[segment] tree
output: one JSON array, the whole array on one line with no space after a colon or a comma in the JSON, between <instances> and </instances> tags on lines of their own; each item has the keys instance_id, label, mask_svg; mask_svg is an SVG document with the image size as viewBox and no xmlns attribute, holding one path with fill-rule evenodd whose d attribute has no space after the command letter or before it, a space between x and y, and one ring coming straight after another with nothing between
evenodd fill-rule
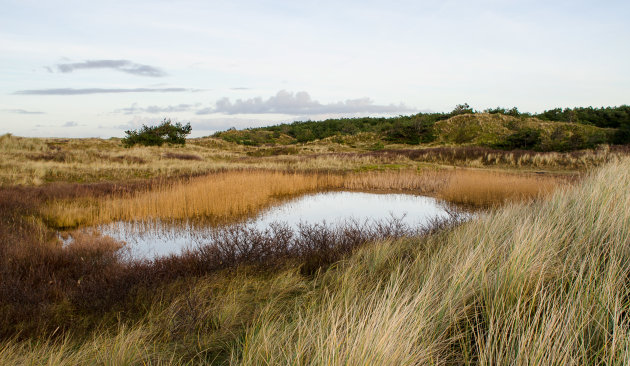
<instances>
[{"instance_id":1,"label":"tree","mask_svg":"<svg viewBox=\"0 0 630 366\"><path fill-rule=\"evenodd\" d=\"M186 140L186 135L190 134L192 129L190 123L183 125L178 122L173 124L170 119L165 118L159 126L149 126L143 125L141 129L137 130L129 130L125 131L127 136L121 140L125 147L130 147L139 144L146 146L160 146L165 143L172 144L179 144L184 145Z\"/></svg>"},{"instance_id":2,"label":"tree","mask_svg":"<svg viewBox=\"0 0 630 366\"><path fill-rule=\"evenodd\" d=\"M466 103L462 104L458 104L449 115L454 116L462 114L470 114L474 113L473 109Z\"/></svg>"}]
</instances>

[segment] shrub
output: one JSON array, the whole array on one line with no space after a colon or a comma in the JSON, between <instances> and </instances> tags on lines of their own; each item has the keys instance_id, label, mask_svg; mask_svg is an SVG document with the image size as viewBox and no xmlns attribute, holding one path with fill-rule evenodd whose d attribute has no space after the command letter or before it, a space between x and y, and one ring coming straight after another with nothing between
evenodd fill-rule
<instances>
[{"instance_id":1,"label":"shrub","mask_svg":"<svg viewBox=\"0 0 630 366\"><path fill-rule=\"evenodd\" d=\"M495 147L499 148L508 149L532 149L536 147L540 144L541 140L541 131L533 128L521 128L512 134L507 136L504 141L501 141L495 144Z\"/></svg>"},{"instance_id":2,"label":"shrub","mask_svg":"<svg viewBox=\"0 0 630 366\"><path fill-rule=\"evenodd\" d=\"M616 131L613 137L613 143L618 144L629 144L630 142L630 124L623 126Z\"/></svg>"},{"instance_id":3,"label":"shrub","mask_svg":"<svg viewBox=\"0 0 630 366\"><path fill-rule=\"evenodd\" d=\"M136 144L140 144L146 146L160 146L165 143L174 144L179 144L184 145L186 140L186 135L190 134L192 128L191 127L190 123L183 125L178 122L173 124L170 119L164 119L160 125L150 127L145 125L144 124L140 130L129 130L125 131L127 136L121 140L125 147L130 147Z\"/></svg>"},{"instance_id":4,"label":"shrub","mask_svg":"<svg viewBox=\"0 0 630 366\"><path fill-rule=\"evenodd\" d=\"M464 114L470 114L474 113L474 110L466 103L462 104L458 104L453 110L450 114L451 118L453 116Z\"/></svg>"}]
</instances>

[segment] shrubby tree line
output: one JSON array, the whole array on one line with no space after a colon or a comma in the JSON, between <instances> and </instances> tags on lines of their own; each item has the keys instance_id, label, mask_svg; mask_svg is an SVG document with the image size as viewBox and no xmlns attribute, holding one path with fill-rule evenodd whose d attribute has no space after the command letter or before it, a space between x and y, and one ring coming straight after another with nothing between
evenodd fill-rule
<instances>
[{"instance_id":1,"label":"shrubby tree line","mask_svg":"<svg viewBox=\"0 0 630 366\"><path fill-rule=\"evenodd\" d=\"M258 145L275 142L282 133L295 139L297 143L302 143L334 136L351 135L362 132L380 133L385 140L393 143L416 144L432 142L437 138L434 128L435 123L457 115L478 113L501 114L520 118L535 117L545 121L568 122L617 129L612 137L603 136L587 137L575 133L570 136L562 136L567 132L559 128L552 133L552 143L541 144L541 131L531 128L518 129L504 141L491 146L495 148L512 149L529 149L563 151L593 147L601 143L624 144L630 143L630 106L597 108L589 107L554 109L535 114L521 112L515 107L509 109L500 107L476 111L466 103L457 106L449 113L419 113L411 116L350 118L330 119L318 122L306 121L252 129L244 131L217 132L214 136L229 141L246 145Z\"/></svg>"},{"instance_id":2,"label":"shrubby tree line","mask_svg":"<svg viewBox=\"0 0 630 366\"><path fill-rule=\"evenodd\" d=\"M317 122L309 121L284 124L241 131L229 130L225 132L219 132L214 135L228 141L246 145L258 145L276 142L282 134L292 137L297 143L302 143L334 136L352 135L363 132L379 133L386 140L393 143L410 144L430 143L437 138L434 126L436 122L459 115L479 113L500 114L521 118L534 117L546 121L575 123L615 129L613 136L584 136L579 133L564 136L567 130L559 128L552 132L551 142L541 144L541 131L531 128L518 128L503 141L491 146L495 148L510 149L525 149L563 151L593 147L601 143L622 144L630 144L630 106L596 108L590 107L566 108L558 108L535 114L520 111L515 107L509 109L500 107L476 111L466 103L457 106L449 113L419 113L411 116L350 118L332 119ZM164 144L185 144L186 137L191 131L190 124L172 123L170 119L164 119L161 124L154 126L143 125L141 129L125 131L126 136L121 142L128 147L138 144L149 146L160 146Z\"/></svg>"},{"instance_id":3,"label":"shrubby tree line","mask_svg":"<svg viewBox=\"0 0 630 366\"><path fill-rule=\"evenodd\" d=\"M165 143L170 144L175 144L184 145L186 141L186 136L191 133L192 129L190 123L183 125L178 122L173 124L170 119L164 119L158 126L150 126L144 125L138 130L129 130L125 131L126 137L122 139L122 142L125 147L130 147L138 144L146 146L161 146Z\"/></svg>"},{"instance_id":4,"label":"shrubby tree line","mask_svg":"<svg viewBox=\"0 0 630 366\"><path fill-rule=\"evenodd\" d=\"M610 143L619 144L626 144L630 143L630 106L626 105L616 107L606 107L596 108L592 107L560 108L551 109L538 114L522 113L515 107L509 110L502 108L486 109L484 113L497 113L519 117L535 117L544 121L576 123L594 126L604 128L613 128L618 129Z\"/></svg>"}]
</instances>

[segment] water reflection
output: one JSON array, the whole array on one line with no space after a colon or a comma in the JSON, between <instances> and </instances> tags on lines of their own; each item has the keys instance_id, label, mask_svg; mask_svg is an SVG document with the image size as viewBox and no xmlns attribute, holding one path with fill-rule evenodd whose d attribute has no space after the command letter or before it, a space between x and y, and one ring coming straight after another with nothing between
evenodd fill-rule
<instances>
[{"instance_id":1,"label":"water reflection","mask_svg":"<svg viewBox=\"0 0 630 366\"><path fill-rule=\"evenodd\" d=\"M275 222L284 223L297 230L299 224L318 224L337 225L349 220L370 224L394 219L407 226L412 227L426 225L429 221L449 217L445 206L434 198L402 194L380 194L353 192L328 192L307 195L281 205L273 207L262 212L256 217L244 222L247 226L263 230ZM179 253L185 248L191 248L209 242L212 235L218 228L191 222L177 225L168 224L157 221L140 223L118 222L98 227L101 233L126 242L133 258L146 258Z\"/></svg>"}]
</instances>

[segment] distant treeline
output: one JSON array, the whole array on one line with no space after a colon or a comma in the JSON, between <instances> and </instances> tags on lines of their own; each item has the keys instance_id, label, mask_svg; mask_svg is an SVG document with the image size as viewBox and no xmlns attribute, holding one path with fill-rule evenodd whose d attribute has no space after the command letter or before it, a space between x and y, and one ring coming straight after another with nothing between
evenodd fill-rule
<instances>
[{"instance_id":1,"label":"distant treeline","mask_svg":"<svg viewBox=\"0 0 630 366\"><path fill-rule=\"evenodd\" d=\"M413 144L428 143L433 141L438 137L434 127L435 123L458 115L479 113L500 114L524 119L532 117L545 121L565 122L588 125L604 128L612 128L617 130L605 141L597 141L601 143L622 144L630 143L630 106L626 105L615 107L596 108L590 107L566 108L558 108L535 114L520 111L515 107L510 109L498 107L481 111L476 111L467 104L459 104L450 113L420 113L408 116L388 117L373 117L330 119L315 122L311 121L289 123L240 131L232 129L224 132L219 132L214 135L228 141L246 145L258 145L278 142L282 136L289 136L293 142L302 143L339 135L352 135L363 132L376 133L382 136L383 140L393 143ZM518 131L514 138L535 139L536 132L529 130ZM521 148L517 140L515 144L509 142L503 146L494 146L508 148ZM592 147L578 144L574 148ZM530 141L527 145L535 146Z\"/></svg>"},{"instance_id":2,"label":"distant treeline","mask_svg":"<svg viewBox=\"0 0 630 366\"><path fill-rule=\"evenodd\" d=\"M598 127L607 128L630 128L630 106L626 105L615 107L608 107L596 108L592 107L560 108L551 109L538 114L531 114L526 112L520 113L516 107L510 109L500 108L488 109L482 112L492 114L496 113L520 117L534 117L546 121L570 122L593 125Z\"/></svg>"}]
</instances>

